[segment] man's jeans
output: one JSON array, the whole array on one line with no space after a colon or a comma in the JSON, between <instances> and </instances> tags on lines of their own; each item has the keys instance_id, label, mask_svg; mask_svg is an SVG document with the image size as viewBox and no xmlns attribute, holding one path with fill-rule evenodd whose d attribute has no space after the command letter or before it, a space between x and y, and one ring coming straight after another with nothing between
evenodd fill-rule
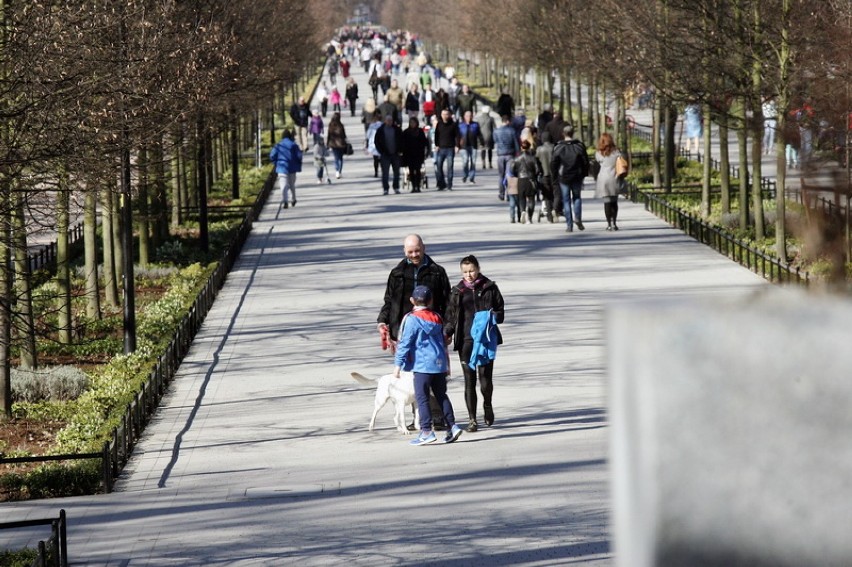
<instances>
[{"instance_id":1,"label":"man's jeans","mask_svg":"<svg viewBox=\"0 0 852 567\"><path fill-rule=\"evenodd\" d=\"M436 153L435 162L436 177L438 190L448 189L452 190L454 160L455 152L455 148L439 148ZM443 167L446 160L447 166L447 171L445 175Z\"/></svg>"},{"instance_id":2,"label":"man's jeans","mask_svg":"<svg viewBox=\"0 0 852 567\"><path fill-rule=\"evenodd\" d=\"M499 196L501 200L505 198L505 189L504 182L507 164L514 158L511 154L497 155L498 175L499 179L498 183L499 191Z\"/></svg>"},{"instance_id":3,"label":"man's jeans","mask_svg":"<svg viewBox=\"0 0 852 567\"><path fill-rule=\"evenodd\" d=\"M382 184L384 193L388 193L390 184L389 175L391 168L393 172L393 188L395 192L399 192L400 182L400 158L396 155L382 155L380 159L382 174Z\"/></svg>"},{"instance_id":4,"label":"man's jeans","mask_svg":"<svg viewBox=\"0 0 852 567\"><path fill-rule=\"evenodd\" d=\"M581 192L583 185L583 179L570 182L569 184L559 183L562 195L564 214L566 221L568 231L573 231L573 223L576 221L582 222L582 213Z\"/></svg>"},{"instance_id":5,"label":"man's jeans","mask_svg":"<svg viewBox=\"0 0 852 567\"><path fill-rule=\"evenodd\" d=\"M465 179L471 182L475 182L477 149L471 146L463 148L460 151L463 162L463 174Z\"/></svg>"}]
</instances>

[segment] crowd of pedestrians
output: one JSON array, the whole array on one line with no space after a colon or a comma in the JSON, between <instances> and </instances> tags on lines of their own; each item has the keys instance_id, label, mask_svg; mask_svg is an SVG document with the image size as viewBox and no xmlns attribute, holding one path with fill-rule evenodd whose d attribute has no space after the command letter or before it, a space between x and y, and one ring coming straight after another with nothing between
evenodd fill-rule
<instances>
[{"instance_id":1,"label":"crowd of pedestrians","mask_svg":"<svg viewBox=\"0 0 852 567\"><path fill-rule=\"evenodd\" d=\"M342 179L345 157L352 152L353 145L341 120L341 113L349 110L349 117L359 116L363 129L360 147L373 161L373 177L378 180L383 195L420 192L428 188L431 177L436 191L452 191L459 183L476 185L480 171L497 169L497 197L508 205L510 223L557 222L562 214L568 232L584 229L581 192L592 163L585 144L574 136L572 124L547 104L532 121L504 89L493 106L481 104L472 90L458 78L452 65L437 66L413 34L403 32L381 33L372 28L344 28L328 46L326 72L315 92L315 109L302 97L289 109L296 144L313 152L317 184L332 183L331 167L335 179ZM606 219L609 227L617 227L610 217L616 209L623 176L612 181L596 185L599 196L608 200ZM353 65L367 75L369 90L362 94L352 71ZM607 169L611 154L597 149ZM295 181L289 184L289 193L295 194Z\"/></svg>"}]
</instances>

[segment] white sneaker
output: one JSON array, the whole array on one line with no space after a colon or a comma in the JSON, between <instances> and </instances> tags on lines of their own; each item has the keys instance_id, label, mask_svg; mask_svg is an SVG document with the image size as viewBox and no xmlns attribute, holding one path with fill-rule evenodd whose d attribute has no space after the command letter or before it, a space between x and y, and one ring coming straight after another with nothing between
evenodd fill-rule
<instances>
[{"instance_id":1,"label":"white sneaker","mask_svg":"<svg viewBox=\"0 0 852 567\"><path fill-rule=\"evenodd\" d=\"M520 222L521 224L525 224L527 221L527 215L526 211L523 211L521 215Z\"/></svg>"},{"instance_id":2,"label":"white sneaker","mask_svg":"<svg viewBox=\"0 0 852 567\"><path fill-rule=\"evenodd\" d=\"M341 177L341 175L339 171L337 172L336 173L336 179L340 179Z\"/></svg>"}]
</instances>

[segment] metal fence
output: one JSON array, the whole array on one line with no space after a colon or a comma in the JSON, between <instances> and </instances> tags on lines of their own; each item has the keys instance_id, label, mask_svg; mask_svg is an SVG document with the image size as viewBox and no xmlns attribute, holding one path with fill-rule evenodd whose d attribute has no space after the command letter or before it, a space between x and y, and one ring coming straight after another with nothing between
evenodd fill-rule
<instances>
[{"instance_id":1,"label":"metal fence","mask_svg":"<svg viewBox=\"0 0 852 567\"><path fill-rule=\"evenodd\" d=\"M46 525L51 525L51 536L45 541L41 539L38 543L37 555L31 566L36 567L44 567L48 566L61 567L67 567L68 563L66 531L67 527L65 510L61 509L57 518L49 518L0 523L0 529L18 529Z\"/></svg>"},{"instance_id":2,"label":"metal fence","mask_svg":"<svg viewBox=\"0 0 852 567\"><path fill-rule=\"evenodd\" d=\"M34 273L38 270L52 266L56 261L58 243L53 241L28 254L29 272ZM84 224L80 222L69 228L69 246L71 246L83 238Z\"/></svg>"},{"instance_id":3,"label":"metal fence","mask_svg":"<svg viewBox=\"0 0 852 567\"><path fill-rule=\"evenodd\" d=\"M634 183L628 183L628 196L634 202L642 202L647 210L653 213L671 225L720 253L759 274L767 280L780 283L795 283L807 286L810 282L808 274L760 251L725 231L709 224L700 218L685 212L671 205L658 195L640 190Z\"/></svg>"},{"instance_id":4,"label":"metal fence","mask_svg":"<svg viewBox=\"0 0 852 567\"><path fill-rule=\"evenodd\" d=\"M165 351L158 359L154 368L131 403L126 407L119 426L114 429L110 438L99 453L57 455L0 459L0 464L8 464L93 459L101 459L102 483L105 492L111 492L114 480L127 462L133 448L149 419L154 412L204 320L251 231L253 223L259 216L262 209L273 189L277 177L272 169L254 204L248 207L244 218L222 255L218 265L207 281L178 327Z\"/></svg>"}]
</instances>

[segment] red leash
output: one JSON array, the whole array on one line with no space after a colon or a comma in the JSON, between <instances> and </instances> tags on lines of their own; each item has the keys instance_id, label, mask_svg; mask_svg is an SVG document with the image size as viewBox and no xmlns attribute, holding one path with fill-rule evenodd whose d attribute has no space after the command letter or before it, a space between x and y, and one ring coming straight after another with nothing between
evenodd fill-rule
<instances>
[{"instance_id":1,"label":"red leash","mask_svg":"<svg viewBox=\"0 0 852 567\"><path fill-rule=\"evenodd\" d=\"M379 329L381 340L381 346L382 350L386 350L390 349L393 354L396 348L396 343L390 338L389 333L387 326L383 326Z\"/></svg>"}]
</instances>

